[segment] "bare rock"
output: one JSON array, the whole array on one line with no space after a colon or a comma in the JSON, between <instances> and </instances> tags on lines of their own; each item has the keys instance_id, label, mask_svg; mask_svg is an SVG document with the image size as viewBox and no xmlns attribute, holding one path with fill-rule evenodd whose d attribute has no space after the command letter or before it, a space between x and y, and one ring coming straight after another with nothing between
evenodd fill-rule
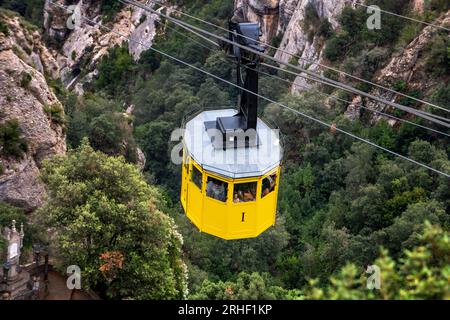
<instances>
[{"instance_id":1,"label":"bare rock","mask_svg":"<svg viewBox=\"0 0 450 320\"><path fill-rule=\"evenodd\" d=\"M304 27L306 12L306 8L312 5L319 19L323 20L327 19L334 28L338 28L337 18L340 14L346 5L353 5L357 0L236 0L236 7L242 7L247 20L258 22L262 25L263 34L262 41L269 42L276 35L282 35L282 41L274 57L285 62L291 62L294 55L299 56L298 65L312 71L320 71L319 63L321 63L323 55L324 40L317 36L311 37L310 33ZM303 91L310 86L305 79L298 77L295 82L292 88L293 92Z\"/></svg>"},{"instance_id":2,"label":"bare rock","mask_svg":"<svg viewBox=\"0 0 450 320\"><path fill-rule=\"evenodd\" d=\"M375 82L391 88L400 81L408 83L409 89L417 90L425 94L430 93L438 84L429 73L425 70L424 60L421 56L422 52L431 39L437 32L436 28L429 26L420 31L422 32L400 51L393 55L385 67L378 72ZM371 93L375 95L381 96L390 101L395 101L399 97L395 94L376 88ZM367 106L372 109L380 111L386 109L386 105L380 103L372 100L367 100ZM434 22L439 25L445 25L450 24L450 12L448 12ZM374 117L375 121L382 116Z\"/></svg>"},{"instance_id":3,"label":"bare rock","mask_svg":"<svg viewBox=\"0 0 450 320\"><path fill-rule=\"evenodd\" d=\"M51 4L50 0L46 0L45 7L44 24L47 36L54 39L61 47L57 54L57 60L60 67L60 75L63 82L68 88L77 88L76 93L84 92L78 84L88 82L92 79L86 77L76 78L80 73L87 74L92 74L103 56L107 54L109 49L117 45L121 45L127 42L130 53L136 61L140 59L141 53L151 46L156 33L156 21L160 18L142 9L126 5L115 16L113 21L107 23L103 22L101 14L101 0L83 0L75 1L71 4L79 6L81 15L88 19L81 19L76 27L71 29L67 27L67 22L71 15L66 10ZM140 1L153 8L154 4L147 1ZM57 3L67 6L64 0L58 0ZM131 37L132 41L127 40Z\"/></svg>"},{"instance_id":4,"label":"bare rock","mask_svg":"<svg viewBox=\"0 0 450 320\"><path fill-rule=\"evenodd\" d=\"M8 37L0 33L0 106L1 116L0 123L14 119L18 121L23 137L27 142L28 150L22 158L18 159L2 155L0 158L4 171L0 176L0 201L5 201L23 208L27 211L32 211L42 204L46 195L44 187L39 179L39 170L43 160L65 153L66 149L64 128L60 124L53 122L44 110L47 106L62 105L49 87L43 74L44 71L55 71L56 63L41 42L39 37L22 27L19 17L6 20L9 29L14 31ZM26 75L30 76L30 81L23 82L22 80ZM17 37L23 37L20 41Z\"/></svg>"}]
</instances>

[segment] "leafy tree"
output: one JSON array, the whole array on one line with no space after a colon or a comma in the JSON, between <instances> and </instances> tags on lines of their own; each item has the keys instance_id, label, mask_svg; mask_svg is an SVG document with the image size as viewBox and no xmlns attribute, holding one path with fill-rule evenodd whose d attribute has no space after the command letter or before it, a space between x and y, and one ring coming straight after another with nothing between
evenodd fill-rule
<instances>
[{"instance_id":1,"label":"leafy tree","mask_svg":"<svg viewBox=\"0 0 450 320\"><path fill-rule=\"evenodd\" d=\"M67 139L70 146L76 148L81 142L84 137L88 137L94 149L98 150L110 155L120 155L125 156L126 160L132 163L137 163L137 146L132 133L132 129L130 123L132 119L129 115L122 114L120 105L112 100L108 100L100 96L89 94L75 100L68 113L68 130Z\"/></svg>"},{"instance_id":2,"label":"leafy tree","mask_svg":"<svg viewBox=\"0 0 450 320\"><path fill-rule=\"evenodd\" d=\"M18 12L21 15L31 22L36 25L42 25L43 20L43 16L42 14L44 7L45 0L0 0L0 6L6 9Z\"/></svg>"},{"instance_id":3,"label":"leafy tree","mask_svg":"<svg viewBox=\"0 0 450 320\"><path fill-rule=\"evenodd\" d=\"M48 226L56 230L56 242L62 266L75 264L79 266L83 273L83 285L99 291L105 298L157 299L179 299L185 295L185 269L181 256L182 238L176 230L173 221L159 210L161 203L161 196L157 189L146 184L134 165L126 164L123 158L113 158L92 149L85 139L79 148L69 152L66 157L59 157L45 163L42 173L42 178L46 185L49 193L49 201L38 213Z\"/></svg>"},{"instance_id":4,"label":"leafy tree","mask_svg":"<svg viewBox=\"0 0 450 320\"><path fill-rule=\"evenodd\" d=\"M298 291L288 291L278 286L271 285L267 274L251 273L240 273L237 277L236 281L218 282L214 282L207 280L204 281L200 289L189 297L192 300L268 300L293 298L298 297Z\"/></svg>"},{"instance_id":5,"label":"leafy tree","mask_svg":"<svg viewBox=\"0 0 450 320\"><path fill-rule=\"evenodd\" d=\"M116 13L123 7L123 3L115 1L116 0L102 0L101 3L101 7L103 22L109 22L113 20Z\"/></svg>"},{"instance_id":6,"label":"leafy tree","mask_svg":"<svg viewBox=\"0 0 450 320\"><path fill-rule=\"evenodd\" d=\"M317 286L317 280L310 280L310 286L304 289L306 299L353 299L403 299L407 300L416 299L448 299L450 295L450 285L448 279L450 256L449 232L427 222L424 234L420 237L421 245L415 247L411 250L404 250L404 257L396 261L389 256L387 250L382 250L379 258L375 261L375 265L379 266L381 271L381 285L380 290L367 290L366 285L367 274L362 274L354 264L349 264L344 267L334 276L330 278L330 283L323 289Z\"/></svg>"},{"instance_id":7,"label":"leafy tree","mask_svg":"<svg viewBox=\"0 0 450 320\"><path fill-rule=\"evenodd\" d=\"M134 64L132 56L130 55L126 46L116 46L108 50L108 55L103 57L97 67L98 71L98 77L93 83L95 90L104 90L109 94L113 96L116 94L121 93L126 86L130 85L131 74Z\"/></svg>"},{"instance_id":8,"label":"leafy tree","mask_svg":"<svg viewBox=\"0 0 450 320\"><path fill-rule=\"evenodd\" d=\"M441 76L450 75L450 41L447 33L438 33L429 41L424 49L424 53L426 56L426 67L427 71L437 76Z\"/></svg>"}]
</instances>

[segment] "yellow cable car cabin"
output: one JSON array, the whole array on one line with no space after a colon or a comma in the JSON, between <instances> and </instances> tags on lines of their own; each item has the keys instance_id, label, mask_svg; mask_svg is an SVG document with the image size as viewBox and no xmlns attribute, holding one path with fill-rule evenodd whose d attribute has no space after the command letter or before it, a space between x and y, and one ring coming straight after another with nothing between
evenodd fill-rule
<instances>
[{"instance_id":1,"label":"yellow cable car cabin","mask_svg":"<svg viewBox=\"0 0 450 320\"><path fill-rule=\"evenodd\" d=\"M239 98L239 109L226 109L201 112L186 122L183 140L183 153L181 202L187 216L200 231L228 240L256 237L275 224L282 152L278 133L257 117L257 96L253 94L258 92L257 57L241 53L233 47L233 52L238 58L238 84L242 89ZM254 23L230 24L237 33L256 38L260 36L259 25ZM242 87L241 63L246 65L245 83ZM243 43L249 42L244 38Z\"/></svg>"}]
</instances>

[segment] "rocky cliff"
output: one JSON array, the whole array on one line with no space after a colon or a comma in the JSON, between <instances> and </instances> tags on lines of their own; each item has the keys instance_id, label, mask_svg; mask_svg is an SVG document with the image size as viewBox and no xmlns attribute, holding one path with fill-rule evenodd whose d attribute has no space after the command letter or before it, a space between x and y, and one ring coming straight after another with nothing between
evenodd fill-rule
<instances>
[{"instance_id":1,"label":"rocky cliff","mask_svg":"<svg viewBox=\"0 0 450 320\"><path fill-rule=\"evenodd\" d=\"M46 0L44 11L44 25L47 36L60 47L56 56L61 72L61 79L66 86L81 94L83 93L82 87L83 81L89 81L95 74L95 68L98 62L107 52L109 48L124 44L129 36L134 40L128 42L129 51L135 60L139 59L142 52L146 50L144 46L150 46L156 33L155 23L159 16L147 12L139 8L125 6L112 17L110 21L106 21L101 11L101 0L87 0L71 1L72 6L78 6L80 15L88 19L77 19L74 24L68 26L68 22L71 16L65 9L57 6ZM68 7L68 1L62 0L52 1ZM149 1L140 1L152 7L153 3Z\"/></svg>"},{"instance_id":2,"label":"rocky cliff","mask_svg":"<svg viewBox=\"0 0 450 320\"><path fill-rule=\"evenodd\" d=\"M18 122L21 134L27 145L26 152L21 156L15 157L0 153L0 159L3 171L0 176L0 201L5 201L23 208L29 212L44 203L45 191L39 180L39 169L43 160L65 152L66 146L63 121L64 113L61 103L49 87L46 78L58 77L59 67L49 50L44 46L39 32L25 21L10 12L0 11L0 19L4 27L0 35L0 125L4 125L9 121L14 120Z\"/></svg>"},{"instance_id":3,"label":"rocky cliff","mask_svg":"<svg viewBox=\"0 0 450 320\"><path fill-rule=\"evenodd\" d=\"M250 21L258 21L262 26L262 30L264 34L263 41L270 42L275 36L281 38L275 57L285 62L296 64L306 69L320 73L324 70L319 64L329 64L324 58L325 41L321 35L317 32L322 24L327 23L332 29L336 30L340 28L337 19L346 6L355 7L356 0L235 0L235 6L243 8L246 18ZM400 81L407 82L409 89L422 92L425 97L437 86L436 80L432 80L424 67L424 61L420 54L437 30L430 26L423 29L417 37L403 48L398 48L383 68L377 72L374 81L385 86L392 88ZM373 101L364 100L360 97L355 97L353 103L348 106L348 116L354 118L358 116L358 109L353 105L364 103L370 108L380 111L387 107ZM303 77L297 77L292 88L293 93L312 86ZM411 0L411 9L419 13L424 11L424 0ZM373 94L382 96L390 100L399 98L380 89L373 90ZM435 20L435 24L448 25L450 12ZM377 116L373 116L373 120L377 121ZM343 70L342 65L336 68Z\"/></svg>"},{"instance_id":4,"label":"rocky cliff","mask_svg":"<svg viewBox=\"0 0 450 320\"><path fill-rule=\"evenodd\" d=\"M429 25L423 29L418 36L411 41L406 47L393 55L385 67L379 71L375 79L375 82L390 88L395 88L395 85L400 82L408 83L409 90L421 92L424 96L428 96L439 83L437 79L430 74L426 69L424 60L422 57L422 53L425 47L429 44L432 37L438 33L437 29ZM398 98L396 95L377 88L371 92L372 94L385 97L387 100L394 101ZM450 25L450 11L433 22L438 25ZM366 103L367 107L378 111L386 108L386 106L367 99ZM421 10L424 2L415 1L415 8ZM377 116L372 119L377 121ZM355 98L360 100L360 97Z\"/></svg>"},{"instance_id":5,"label":"rocky cliff","mask_svg":"<svg viewBox=\"0 0 450 320\"><path fill-rule=\"evenodd\" d=\"M313 71L317 71L320 67L316 64L322 61L324 42L322 38L316 34L321 23L330 23L332 28L337 28L338 26L336 19L346 5L353 5L357 0L236 0L236 7L242 7L248 21L258 21L262 25L263 35L263 41L270 42L273 37L277 35L282 37L278 50L275 55L276 58L286 62L294 62L301 66ZM292 86L295 92L303 86L308 86L308 82L299 76L294 82L300 86ZM293 59L291 55L295 55L300 58Z\"/></svg>"}]
</instances>

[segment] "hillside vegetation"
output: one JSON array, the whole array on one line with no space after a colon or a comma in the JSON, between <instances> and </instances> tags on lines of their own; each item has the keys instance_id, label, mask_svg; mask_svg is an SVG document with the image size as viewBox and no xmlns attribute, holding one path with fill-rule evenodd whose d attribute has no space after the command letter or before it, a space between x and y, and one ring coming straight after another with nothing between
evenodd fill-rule
<instances>
[{"instance_id":1,"label":"hillside vegetation","mask_svg":"<svg viewBox=\"0 0 450 320\"><path fill-rule=\"evenodd\" d=\"M37 213L43 225L58 229L57 241L63 261L81 265L88 273L88 284L109 298L194 299L450 299L449 275L450 255L449 237L450 187L449 179L307 120L275 105L260 100L260 115L281 127L286 150L281 181L277 225L255 239L226 241L199 232L186 218L179 203L180 167L170 163L170 152L174 143L169 141L172 130L179 127L186 116L204 108L232 106L236 104L236 89L147 50L136 63L125 46L114 46L99 63L97 76L86 88L83 96L77 96L55 84L60 100L64 102L67 125L67 141L72 149L67 156L46 163L43 178L50 192L49 202ZM450 172L450 147L448 138L405 123L390 124L385 120L373 121L373 114L365 113L353 120L346 116L347 105L327 98L324 93L351 100L349 94L321 86L293 96L287 83L260 76L260 93L273 99L442 171ZM394 54L398 54L421 30L417 25L394 18L387 19L382 34L366 29L363 9L346 8L339 18L340 28L332 31L328 24L311 22L310 27L324 38L326 63L371 81ZM184 30L170 24L171 30L159 25L154 47L230 81L235 79L234 67L222 52L205 48L179 34ZM415 92L405 83L398 83L394 89L450 108L450 41L444 32L433 37L420 57L438 87L431 93ZM226 27L228 18L233 14L233 1L211 0L172 1L185 11ZM365 269L373 263L381 267L383 286L379 291L367 291ZM430 1L421 18L430 21L450 9L444 2ZM399 14L409 14L408 0L396 1L378 0L379 5ZM18 156L25 145L13 129L9 151ZM146 161L142 176L136 169L136 145L145 153ZM109 20L119 8L105 0L103 8ZM428 123L396 113L400 117L431 127ZM34 22L38 21L34 13L18 11ZM129 105L135 106L130 119L123 115ZM400 103L418 108L416 102L407 99ZM352 82L360 89L370 91L366 84ZM287 75L263 69L263 71L282 77ZM326 76L337 79L335 72L325 72ZM159 284L152 290L145 290L155 283Z\"/></svg>"}]
</instances>

